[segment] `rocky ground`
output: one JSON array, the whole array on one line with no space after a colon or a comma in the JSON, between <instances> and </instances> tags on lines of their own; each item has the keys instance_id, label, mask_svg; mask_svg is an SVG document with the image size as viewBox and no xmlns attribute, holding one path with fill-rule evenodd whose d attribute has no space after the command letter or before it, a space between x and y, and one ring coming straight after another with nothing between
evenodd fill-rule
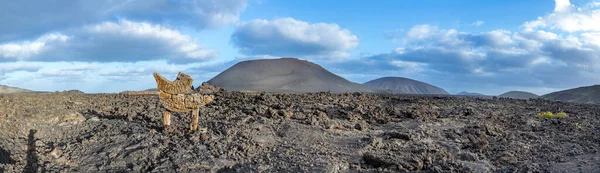
<instances>
[{"instance_id":1,"label":"rocky ground","mask_svg":"<svg viewBox=\"0 0 600 173\"><path fill-rule=\"evenodd\" d=\"M342 94L318 93L302 94L249 93L220 91L215 93L217 99L201 110L200 131L189 133L187 129L191 121L189 114L174 114L172 122L179 129L170 133L162 131L162 109L156 95L102 94L83 94L75 92L51 93L7 94L0 95L0 172L254 172L505 172L600 172L600 109L598 105L551 102L539 99L528 100L465 98L446 96L399 96L352 93ZM535 116L542 111L565 112L570 116L564 119L540 119Z\"/></svg>"}]
</instances>

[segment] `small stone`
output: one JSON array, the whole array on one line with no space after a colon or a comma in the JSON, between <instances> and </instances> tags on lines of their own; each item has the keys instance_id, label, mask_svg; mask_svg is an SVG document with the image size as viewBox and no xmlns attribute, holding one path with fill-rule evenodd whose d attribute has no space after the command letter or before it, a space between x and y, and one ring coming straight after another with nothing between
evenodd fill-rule
<instances>
[{"instance_id":1,"label":"small stone","mask_svg":"<svg viewBox=\"0 0 600 173\"><path fill-rule=\"evenodd\" d=\"M500 158L498 159L501 161L507 163L516 163L516 159L515 159L513 154L509 152L503 152Z\"/></svg>"},{"instance_id":2,"label":"small stone","mask_svg":"<svg viewBox=\"0 0 600 173\"><path fill-rule=\"evenodd\" d=\"M41 147L46 145L42 142L43 141L38 140L35 141L35 146L37 147Z\"/></svg>"},{"instance_id":3,"label":"small stone","mask_svg":"<svg viewBox=\"0 0 600 173\"><path fill-rule=\"evenodd\" d=\"M77 123L78 122L82 122L86 120L84 116L77 112L74 112L69 114L63 115L61 123L62 122L73 122Z\"/></svg>"},{"instance_id":4,"label":"small stone","mask_svg":"<svg viewBox=\"0 0 600 173\"><path fill-rule=\"evenodd\" d=\"M109 158L114 158L118 156L118 153L111 153L110 155L109 153Z\"/></svg>"},{"instance_id":5,"label":"small stone","mask_svg":"<svg viewBox=\"0 0 600 173\"><path fill-rule=\"evenodd\" d=\"M61 150L55 147L49 154L51 156L55 158L55 159L59 158L61 154Z\"/></svg>"},{"instance_id":6,"label":"small stone","mask_svg":"<svg viewBox=\"0 0 600 173\"><path fill-rule=\"evenodd\" d=\"M69 161L64 157L59 157L61 158L57 158L55 161L55 163L64 164L65 164Z\"/></svg>"},{"instance_id":7,"label":"small stone","mask_svg":"<svg viewBox=\"0 0 600 173\"><path fill-rule=\"evenodd\" d=\"M414 159L410 161L413 163L414 169L419 170L421 170L424 166L423 162L420 159L416 158L412 158Z\"/></svg>"},{"instance_id":8,"label":"small stone","mask_svg":"<svg viewBox=\"0 0 600 173\"><path fill-rule=\"evenodd\" d=\"M294 113L290 111L286 111L285 110L284 115L286 118L291 118L294 114Z\"/></svg>"},{"instance_id":9,"label":"small stone","mask_svg":"<svg viewBox=\"0 0 600 173\"><path fill-rule=\"evenodd\" d=\"M460 153L457 155L459 159L467 161L475 161L477 160L477 156L473 153L463 152L464 153Z\"/></svg>"},{"instance_id":10,"label":"small stone","mask_svg":"<svg viewBox=\"0 0 600 173\"><path fill-rule=\"evenodd\" d=\"M368 129L368 125L364 122L360 122L356 124L355 124L354 128L357 130L362 131L364 131Z\"/></svg>"},{"instance_id":11,"label":"small stone","mask_svg":"<svg viewBox=\"0 0 600 173\"><path fill-rule=\"evenodd\" d=\"M297 114L292 114L294 115L290 118L301 120L302 120L306 118L306 115L302 113L295 113Z\"/></svg>"},{"instance_id":12,"label":"small stone","mask_svg":"<svg viewBox=\"0 0 600 173\"><path fill-rule=\"evenodd\" d=\"M201 133L207 133L208 131L208 129L206 128L199 128L198 132L199 131Z\"/></svg>"},{"instance_id":13,"label":"small stone","mask_svg":"<svg viewBox=\"0 0 600 173\"><path fill-rule=\"evenodd\" d=\"M101 120L97 117L93 117L91 118L90 118L86 121L97 122Z\"/></svg>"},{"instance_id":14,"label":"small stone","mask_svg":"<svg viewBox=\"0 0 600 173\"><path fill-rule=\"evenodd\" d=\"M333 121L329 121L325 123L325 128L328 129L333 129L337 127L337 122Z\"/></svg>"},{"instance_id":15,"label":"small stone","mask_svg":"<svg viewBox=\"0 0 600 173\"><path fill-rule=\"evenodd\" d=\"M386 134L390 137L388 138L400 139L410 141L411 139L411 135L406 133L399 132L395 132L396 131L392 132L388 132Z\"/></svg>"}]
</instances>

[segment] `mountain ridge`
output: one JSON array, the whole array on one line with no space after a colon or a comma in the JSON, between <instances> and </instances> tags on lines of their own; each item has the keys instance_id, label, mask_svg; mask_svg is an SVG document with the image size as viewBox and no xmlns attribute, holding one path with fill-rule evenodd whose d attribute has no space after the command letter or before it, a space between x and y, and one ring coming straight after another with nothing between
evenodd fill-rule
<instances>
[{"instance_id":1,"label":"mountain ridge","mask_svg":"<svg viewBox=\"0 0 600 173\"><path fill-rule=\"evenodd\" d=\"M529 92L521 91L510 91L505 93L504 93L498 96L501 97L511 98L518 99L527 99L540 97L537 95Z\"/></svg>"},{"instance_id":2,"label":"mountain ridge","mask_svg":"<svg viewBox=\"0 0 600 173\"><path fill-rule=\"evenodd\" d=\"M278 59L263 59L243 61L236 64L222 72L207 82L209 84L221 87L228 90L239 91L254 91L277 92L324 92L329 91L334 93L353 92L380 93L386 93L387 91L348 81L344 78L332 73L319 65L308 61L295 58L280 58Z\"/></svg>"},{"instance_id":3,"label":"mountain ridge","mask_svg":"<svg viewBox=\"0 0 600 173\"><path fill-rule=\"evenodd\" d=\"M393 92L399 94L433 94L448 95L449 93L443 89L439 87L423 82L408 78L402 77L387 76L389 77L384 77L372 80L364 83L365 85L378 88L391 90Z\"/></svg>"},{"instance_id":4,"label":"mountain ridge","mask_svg":"<svg viewBox=\"0 0 600 173\"><path fill-rule=\"evenodd\" d=\"M34 92L34 91L26 89L15 87L14 87L3 85L0 84L0 94L5 93L19 93L30 92Z\"/></svg>"},{"instance_id":5,"label":"mountain ridge","mask_svg":"<svg viewBox=\"0 0 600 173\"><path fill-rule=\"evenodd\" d=\"M560 91L558 91L543 95L543 96L540 97L543 98L550 100L566 102L583 103L600 103L600 85L592 85L590 86L586 86L568 89Z\"/></svg>"},{"instance_id":6,"label":"mountain ridge","mask_svg":"<svg viewBox=\"0 0 600 173\"><path fill-rule=\"evenodd\" d=\"M464 91L460 92L454 95L467 96L486 96L486 95L479 93L473 93L469 92Z\"/></svg>"}]
</instances>

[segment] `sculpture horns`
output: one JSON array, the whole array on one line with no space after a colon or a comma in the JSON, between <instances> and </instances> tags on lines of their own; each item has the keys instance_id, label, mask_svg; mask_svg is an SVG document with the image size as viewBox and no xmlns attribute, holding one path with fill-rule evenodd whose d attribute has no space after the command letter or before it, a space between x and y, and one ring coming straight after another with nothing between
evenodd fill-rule
<instances>
[{"instance_id":1,"label":"sculpture horns","mask_svg":"<svg viewBox=\"0 0 600 173\"><path fill-rule=\"evenodd\" d=\"M173 81L168 80L158 73L154 72L153 74L157 84L157 88L161 91L171 94L183 94L190 90L192 86L193 80L190 76L184 73L180 72L178 74L177 78Z\"/></svg>"}]
</instances>

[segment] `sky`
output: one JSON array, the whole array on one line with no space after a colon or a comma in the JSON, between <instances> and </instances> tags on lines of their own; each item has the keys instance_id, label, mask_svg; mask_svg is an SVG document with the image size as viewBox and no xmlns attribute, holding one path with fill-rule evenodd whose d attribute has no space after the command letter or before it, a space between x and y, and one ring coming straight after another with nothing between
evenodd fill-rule
<instances>
[{"instance_id":1,"label":"sky","mask_svg":"<svg viewBox=\"0 0 600 173\"><path fill-rule=\"evenodd\" d=\"M453 94L464 91L495 95L514 90L529 91L539 95L570 88L600 84L600 0L495 0L477 1L473 0L365 1L202 0L99 0L95 1L79 0L0 0L0 84L40 91L59 91L75 89L88 93L115 92L126 90L142 90L157 87L151 73L158 72L172 80L180 70L195 79L195 87L238 62L255 59L293 57L317 63L332 72L356 83L363 83L380 77L393 76L412 78L443 88Z\"/></svg>"}]
</instances>

